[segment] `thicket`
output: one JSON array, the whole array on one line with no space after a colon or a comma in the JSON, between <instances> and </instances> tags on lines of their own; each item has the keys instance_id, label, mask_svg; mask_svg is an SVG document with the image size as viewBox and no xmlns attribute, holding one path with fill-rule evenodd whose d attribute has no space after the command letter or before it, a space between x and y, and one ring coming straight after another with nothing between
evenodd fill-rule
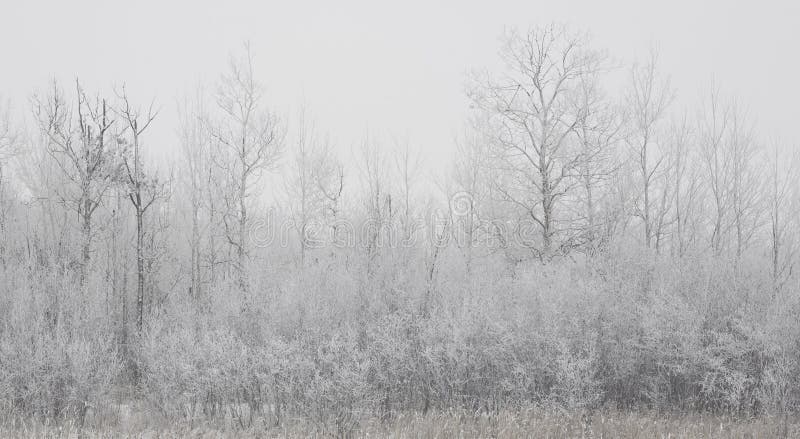
<instances>
[{"instance_id":1,"label":"thicket","mask_svg":"<svg viewBox=\"0 0 800 439\"><path fill-rule=\"evenodd\" d=\"M203 91L179 104L180 167L172 175L148 159L152 146L148 127L159 122L157 108L138 109L122 87L111 99L87 93L77 81L74 95L56 84L31 98L31 124L13 123L0 107L0 416L15 419L99 424L129 409L169 421L227 423L242 429L303 422L344 436L371 421L389 422L412 413L504 413L531 408L590 413L595 410L712 413L738 417L796 413L800 407L800 284L795 270L800 252L800 160L786 147L761 143L741 104L712 88L695 114L670 112L675 90L657 68L657 56L631 68L625 89L614 95L602 87L611 69L606 53L592 48L586 35L556 25L506 34L500 52L504 71L475 73L467 86L474 114L458 140L453 164L430 179L421 172L421 156L408 144L366 137L346 164L303 110L292 125L271 111L254 73L251 52L232 60L212 95Z\"/></svg>"},{"instance_id":2,"label":"thicket","mask_svg":"<svg viewBox=\"0 0 800 439\"><path fill-rule=\"evenodd\" d=\"M306 269L274 270L271 283L249 293L248 299L234 286L220 286L201 301L176 292L150 317L137 344L120 345L120 327L106 310L90 306L61 306L57 315L48 312L54 300L78 305L77 288L48 271L4 273L0 362L0 389L6 414L57 419L103 418L113 406L136 404L167 419L190 421L231 419L243 429L258 423L273 425L300 418L324 427L351 431L367 418L389 419L407 412L445 411L456 408L480 413L534 406L552 408L723 412L746 416L795 412L800 402L800 336L798 292L790 289L778 296L768 293L769 279L756 267L733 268L710 258L673 259L650 257L647 253L618 249L586 259L520 266L512 275L502 269L506 262L490 256L467 276L463 264L445 263L426 311L427 286L389 255L366 277L358 260L346 271L337 259L324 258Z\"/></svg>"}]
</instances>

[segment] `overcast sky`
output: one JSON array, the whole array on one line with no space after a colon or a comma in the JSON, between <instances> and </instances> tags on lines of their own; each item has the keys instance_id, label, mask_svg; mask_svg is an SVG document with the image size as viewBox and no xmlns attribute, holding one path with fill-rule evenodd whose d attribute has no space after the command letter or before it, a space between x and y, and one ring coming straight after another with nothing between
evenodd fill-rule
<instances>
[{"instance_id":1,"label":"overcast sky","mask_svg":"<svg viewBox=\"0 0 800 439\"><path fill-rule=\"evenodd\" d=\"M395 2L363 1L276 2L264 1L68 1L0 0L0 95L11 99L17 110L27 110L27 98L35 89L43 89L52 77L71 82L77 75L89 90L105 90L124 81L134 99L144 103L155 97L164 109L148 140L150 147L173 152L177 143L175 99L201 81L212 82L226 66L227 55L249 39L255 58L256 74L265 86L271 105L278 111L289 116L304 99L322 128L329 132L346 154L367 130L378 135L407 137L412 144L427 150L429 168L450 157L453 138L468 111L464 91L465 76L471 69L496 66L497 41L505 25L522 27L559 21L590 32L596 47L605 49L622 62L629 63L655 43L660 48L663 71L669 73L680 95L677 105L693 108L700 92L714 76L725 92L739 97L755 118L762 138L778 137L798 145L797 123L800 98L800 8L796 1L545 1L399 1Z\"/></svg>"}]
</instances>

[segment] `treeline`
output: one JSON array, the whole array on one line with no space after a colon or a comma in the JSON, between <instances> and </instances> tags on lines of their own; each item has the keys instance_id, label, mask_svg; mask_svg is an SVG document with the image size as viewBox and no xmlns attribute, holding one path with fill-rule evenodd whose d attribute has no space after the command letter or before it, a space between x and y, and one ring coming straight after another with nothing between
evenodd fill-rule
<instances>
[{"instance_id":1,"label":"treeline","mask_svg":"<svg viewBox=\"0 0 800 439\"><path fill-rule=\"evenodd\" d=\"M613 93L606 87L610 73L620 70L582 34L556 25L506 33L500 49L503 71L473 73L466 88L474 111L457 143L453 164L432 184L422 173L422 154L403 141L384 145L365 137L347 164L305 109L293 117L272 112L255 74L249 48L232 59L212 91L201 90L179 102L180 160L169 168L150 160L149 126L159 123L158 106L136 105L123 86L107 97L87 93L79 81L68 87L54 83L30 97L30 124L13 123L8 111L0 112L0 410L6 415L102 424L124 405L188 422L228 419L241 427L278 424L297 417L342 434L354 431L365 417L391 418L401 412L461 408L489 412L533 406L591 409L605 407L758 414L795 412L800 401L800 289L794 268L798 258L798 164L792 147L764 141L741 104L712 87L695 111L677 112L674 91L654 55L627 68L626 87Z\"/></svg>"}]
</instances>

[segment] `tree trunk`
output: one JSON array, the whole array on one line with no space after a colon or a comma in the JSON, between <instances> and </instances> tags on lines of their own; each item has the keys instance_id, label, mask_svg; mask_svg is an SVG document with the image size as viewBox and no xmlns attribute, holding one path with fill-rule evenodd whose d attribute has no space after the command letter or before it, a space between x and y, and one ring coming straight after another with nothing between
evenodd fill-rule
<instances>
[{"instance_id":1,"label":"tree trunk","mask_svg":"<svg viewBox=\"0 0 800 439\"><path fill-rule=\"evenodd\" d=\"M649 192L650 188L650 181L647 164L647 147L648 139L646 135L642 146L641 165L643 180L643 196L644 200L643 205L643 215L645 230L645 247L649 249L651 246L651 239L652 235L650 215L650 196Z\"/></svg>"},{"instance_id":2,"label":"tree trunk","mask_svg":"<svg viewBox=\"0 0 800 439\"><path fill-rule=\"evenodd\" d=\"M145 281L143 253L143 212L137 207L136 217L137 225L137 241L136 246L137 268L137 331L140 336L141 334L143 326L144 302L144 285ZM141 204L141 199L137 194L137 199Z\"/></svg>"},{"instance_id":3,"label":"tree trunk","mask_svg":"<svg viewBox=\"0 0 800 439\"><path fill-rule=\"evenodd\" d=\"M80 271L80 282L81 308L86 309L82 302L86 299L88 287L88 280L89 268L91 253L91 214L89 209L90 205L88 198L84 198L83 202L82 225L82 251Z\"/></svg>"},{"instance_id":4,"label":"tree trunk","mask_svg":"<svg viewBox=\"0 0 800 439\"><path fill-rule=\"evenodd\" d=\"M193 180L196 178L193 174L192 203L192 224L191 255L191 279L190 294L195 302L201 297L200 276L200 242L199 219L199 205L197 183Z\"/></svg>"},{"instance_id":5,"label":"tree trunk","mask_svg":"<svg viewBox=\"0 0 800 439\"><path fill-rule=\"evenodd\" d=\"M7 234L6 223L5 192L5 186L3 180L3 168L0 162L0 265L4 270L6 267L6 232Z\"/></svg>"},{"instance_id":6,"label":"tree trunk","mask_svg":"<svg viewBox=\"0 0 800 439\"><path fill-rule=\"evenodd\" d=\"M240 214L238 227L239 243L237 250L238 267L240 287L245 294L248 290L248 283L246 267L246 245L247 247L246 232L247 215L246 204L246 193L247 173L242 172L239 191Z\"/></svg>"},{"instance_id":7,"label":"tree trunk","mask_svg":"<svg viewBox=\"0 0 800 439\"><path fill-rule=\"evenodd\" d=\"M541 182L542 202L543 215L542 222L542 251L540 257L542 261L547 261L551 255L552 235L552 190L550 186L549 169L545 148L547 136L543 134L542 139L539 156L539 170ZM547 133L546 122L543 122L543 133Z\"/></svg>"}]
</instances>

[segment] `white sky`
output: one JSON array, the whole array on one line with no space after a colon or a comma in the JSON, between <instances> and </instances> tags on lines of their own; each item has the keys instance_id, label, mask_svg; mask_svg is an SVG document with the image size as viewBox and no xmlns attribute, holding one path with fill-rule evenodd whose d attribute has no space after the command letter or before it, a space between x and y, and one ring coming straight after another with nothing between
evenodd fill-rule
<instances>
[{"instance_id":1,"label":"white sky","mask_svg":"<svg viewBox=\"0 0 800 439\"><path fill-rule=\"evenodd\" d=\"M738 96L756 119L762 139L777 137L798 146L796 105L800 102L800 6L795 1L554 1L314 1L82 1L0 0L0 95L10 98L17 111L28 111L27 97L36 89L44 89L53 76L69 88L77 75L88 90L109 90L111 85L126 82L133 99L146 104L154 96L163 109L148 138L149 148L158 148L167 156L177 149L175 101L201 80L211 83L226 66L228 54L249 39L255 58L256 71L275 109L290 117L300 101L305 100L321 128L331 133L347 159L351 146L359 141L367 129L375 135L407 137L413 145L425 149L430 169L449 163L454 136L468 111L463 87L467 71L496 65L497 40L505 25L526 26L560 21L591 33L595 44L626 64L645 53L653 42L660 48L663 71L669 73L679 94L679 105L693 108L701 89L714 77L726 93Z\"/></svg>"}]
</instances>

